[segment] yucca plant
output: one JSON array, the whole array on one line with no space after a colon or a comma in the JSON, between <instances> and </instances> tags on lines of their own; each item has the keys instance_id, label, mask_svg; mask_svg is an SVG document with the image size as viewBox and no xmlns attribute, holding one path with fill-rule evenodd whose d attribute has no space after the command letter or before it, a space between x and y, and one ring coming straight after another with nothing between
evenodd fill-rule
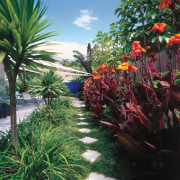
<instances>
[{"instance_id":1,"label":"yucca plant","mask_svg":"<svg viewBox=\"0 0 180 180\"><path fill-rule=\"evenodd\" d=\"M78 165L73 164L74 160L73 157L69 157L68 152L66 149L71 142L77 139L70 137L66 134L61 133L63 130L59 128L54 129L48 124L42 124L38 126L26 122L22 123L20 128L18 128L18 144L17 149L18 153L17 156L11 153L6 152L0 155L0 176L2 179L6 179L10 178L15 179L24 179L22 180L29 179L39 180L52 179L65 179L67 180L80 179L80 174L83 168Z\"/></svg>"},{"instance_id":2,"label":"yucca plant","mask_svg":"<svg viewBox=\"0 0 180 180\"><path fill-rule=\"evenodd\" d=\"M53 32L42 33L44 29L51 25L47 23L48 19L44 15L46 11L46 7L42 6L41 0L33 1L35 0L4 0L0 2L0 61L2 61L6 72L9 84L10 95L11 123L11 136L13 140L13 143L16 147L17 143L17 133L16 110L16 105L15 88L16 78L18 74L20 67L24 68L25 67L37 70L38 67L46 67L38 60L44 60L50 62L56 61L52 58L52 53L48 53L44 51L40 51L36 50L39 45L45 44L45 40L50 37L51 37L57 34Z\"/></svg>"},{"instance_id":3,"label":"yucca plant","mask_svg":"<svg viewBox=\"0 0 180 180\"><path fill-rule=\"evenodd\" d=\"M56 98L60 96L60 93L64 93L62 92L65 91L66 88L64 83L62 77L60 77L54 74L54 72L50 71L48 72L44 72L42 76L38 78L36 76L31 83L29 85L29 92L34 95L38 95L43 96L45 103L49 106L51 105L53 97L54 98Z\"/></svg>"}]
</instances>

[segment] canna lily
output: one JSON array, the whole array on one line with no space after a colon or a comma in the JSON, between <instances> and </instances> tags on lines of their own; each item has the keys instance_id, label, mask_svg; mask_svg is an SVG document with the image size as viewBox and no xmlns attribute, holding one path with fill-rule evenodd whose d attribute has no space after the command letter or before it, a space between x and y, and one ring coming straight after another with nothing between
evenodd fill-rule
<instances>
[{"instance_id":1,"label":"canna lily","mask_svg":"<svg viewBox=\"0 0 180 180\"><path fill-rule=\"evenodd\" d=\"M116 73L116 72L114 68L115 67L111 67L111 73Z\"/></svg>"},{"instance_id":2,"label":"canna lily","mask_svg":"<svg viewBox=\"0 0 180 180\"><path fill-rule=\"evenodd\" d=\"M155 23L153 29L152 27L151 32L156 31L162 33L160 32L164 32L165 29L164 29L167 25L164 23Z\"/></svg>"},{"instance_id":3,"label":"canna lily","mask_svg":"<svg viewBox=\"0 0 180 180\"><path fill-rule=\"evenodd\" d=\"M126 63L124 63L120 65L118 65L117 69L120 70L120 69L129 71L130 72L132 70L134 70L134 72L137 72L138 68L134 66L131 65L131 64L124 62Z\"/></svg>"},{"instance_id":4,"label":"canna lily","mask_svg":"<svg viewBox=\"0 0 180 180\"><path fill-rule=\"evenodd\" d=\"M131 58L135 56L140 56L141 51L142 52L146 52L146 50L145 49L141 47L140 42L141 41L134 41L131 47L132 53L130 56Z\"/></svg>"},{"instance_id":5,"label":"canna lily","mask_svg":"<svg viewBox=\"0 0 180 180\"><path fill-rule=\"evenodd\" d=\"M99 73L105 74L109 73L109 70L105 68L103 68Z\"/></svg>"},{"instance_id":6,"label":"canna lily","mask_svg":"<svg viewBox=\"0 0 180 180\"><path fill-rule=\"evenodd\" d=\"M152 57L156 56L155 52L152 52L148 55L151 57Z\"/></svg>"},{"instance_id":7,"label":"canna lily","mask_svg":"<svg viewBox=\"0 0 180 180\"><path fill-rule=\"evenodd\" d=\"M161 9L165 7L169 9L169 7L172 3L172 0L161 0L160 4L158 8L159 9Z\"/></svg>"},{"instance_id":8,"label":"canna lily","mask_svg":"<svg viewBox=\"0 0 180 180\"><path fill-rule=\"evenodd\" d=\"M90 76L88 79L88 83L92 83L92 78Z\"/></svg>"},{"instance_id":9,"label":"canna lily","mask_svg":"<svg viewBox=\"0 0 180 180\"><path fill-rule=\"evenodd\" d=\"M104 63L103 66L103 68L108 68L108 64L106 63Z\"/></svg>"},{"instance_id":10,"label":"canna lily","mask_svg":"<svg viewBox=\"0 0 180 180\"><path fill-rule=\"evenodd\" d=\"M90 77L89 76L88 81L92 81L92 77Z\"/></svg>"},{"instance_id":11,"label":"canna lily","mask_svg":"<svg viewBox=\"0 0 180 180\"><path fill-rule=\"evenodd\" d=\"M151 62L154 62L158 60L158 59L154 57L156 56L155 52L151 52L149 55L149 56L151 59L150 63Z\"/></svg>"},{"instance_id":12,"label":"canna lily","mask_svg":"<svg viewBox=\"0 0 180 180\"><path fill-rule=\"evenodd\" d=\"M97 79L98 80L102 78L102 76L98 75L93 77L95 81Z\"/></svg>"},{"instance_id":13,"label":"canna lily","mask_svg":"<svg viewBox=\"0 0 180 180\"><path fill-rule=\"evenodd\" d=\"M99 65L97 68L98 71L101 71L102 69L101 65L100 67Z\"/></svg>"},{"instance_id":14,"label":"canna lily","mask_svg":"<svg viewBox=\"0 0 180 180\"><path fill-rule=\"evenodd\" d=\"M121 57L122 62L127 62L127 58L128 59L131 57L129 56L125 55Z\"/></svg>"},{"instance_id":15,"label":"canna lily","mask_svg":"<svg viewBox=\"0 0 180 180\"><path fill-rule=\"evenodd\" d=\"M180 34L176 34L176 35L169 38L169 42L165 45L168 46L172 44L180 44Z\"/></svg>"},{"instance_id":16,"label":"canna lily","mask_svg":"<svg viewBox=\"0 0 180 180\"><path fill-rule=\"evenodd\" d=\"M147 51L148 50L152 48L150 46L146 46Z\"/></svg>"},{"instance_id":17,"label":"canna lily","mask_svg":"<svg viewBox=\"0 0 180 180\"><path fill-rule=\"evenodd\" d=\"M94 76L98 75L97 74L97 72L95 71L91 74Z\"/></svg>"}]
</instances>

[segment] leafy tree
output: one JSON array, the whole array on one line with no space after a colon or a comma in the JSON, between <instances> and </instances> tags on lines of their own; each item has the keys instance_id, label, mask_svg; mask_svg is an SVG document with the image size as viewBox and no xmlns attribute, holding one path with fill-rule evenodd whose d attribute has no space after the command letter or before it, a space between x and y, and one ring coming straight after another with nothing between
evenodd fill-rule
<instances>
[{"instance_id":1,"label":"leafy tree","mask_svg":"<svg viewBox=\"0 0 180 180\"><path fill-rule=\"evenodd\" d=\"M13 140L13 144L17 147L17 132L16 109L16 105L15 88L16 78L20 67L25 68L29 68L37 70L38 67L46 67L38 60L44 60L53 62L52 54L48 53L44 51L40 51L34 50L39 46L45 43L44 40L55 35L55 32L50 32L42 33L44 29L45 29L52 24L47 23L48 19L44 17L46 11L46 7L42 5L40 0L35 1L33 0L4 0L0 2L0 56L1 56L0 60L3 61L4 66L7 76L9 84L10 94L10 99L11 121L11 137ZM15 148L15 152L17 152Z\"/></svg>"},{"instance_id":2,"label":"leafy tree","mask_svg":"<svg viewBox=\"0 0 180 180\"><path fill-rule=\"evenodd\" d=\"M130 48L132 44L132 42L136 40L141 41L141 44L144 48L152 42L157 42L157 38L151 33L151 29L155 23L160 22L167 23L165 24L170 24L173 26L168 26L165 33L163 34L162 35L160 39L161 43L164 43L170 35L170 33L174 31L173 29L174 27L173 23L172 18L173 15L171 10L165 9L159 10L158 8L160 1L158 0L121 0L120 3L119 8L118 6L115 10L115 14L119 19L116 24L117 24L117 35L115 32L115 37L121 38L120 39L120 45L122 46L125 53L130 51ZM157 47L156 43L154 50L158 48Z\"/></svg>"},{"instance_id":3,"label":"leafy tree","mask_svg":"<svg viewBox=\"0 0 180 180\"><path fill-rule=\"evenodd\" d=\"M109 51L110 43L109 34L107 33L103 33L102 31L98 31L98 34L96 35L96 39L95 39L91 42L95 43L94 48L93 46L94 50L92 57L94 62L94 64L96 67L100 64L104 63L105 61L106 63L109 55Z\"/></svg>"},{"instance_id":4,"label":"leafy tree","mask_svg":"<svg viewBox=\"0 0 180 180\"><path fill-rule=\"evenodd\" d=\"M96 40L95 38L93 41L95 44L94 48L93 46L94 51L92 55L92 59L94 68L98 68L96 67L100 65L100 64L107 63L112 66L116 66L120 59L121 49L117 40L117 37L118 35L116 31L116 27L115 23L112 23L111 26L111 31L108 33L103 33L100 30L96 36Z\"/></svg>"},{"instance_id":5,"label":"leafy tree","mask_svg":"<svg viewBox=\"0 0 180 180\"><path fill-rule=\"evenodd\" d=\"M48 105L46 106L50 106L53 98L59 97L60 93L63 93L66 89L65 85L63 81L62 77L60 77L54 74L54 72L50 71L49 72L45 72L39 77L34 77L32 81L29 84L28 88L30 93L36 96L39 95L43 97L45 102Z\"/></svg>"}]
</instances>

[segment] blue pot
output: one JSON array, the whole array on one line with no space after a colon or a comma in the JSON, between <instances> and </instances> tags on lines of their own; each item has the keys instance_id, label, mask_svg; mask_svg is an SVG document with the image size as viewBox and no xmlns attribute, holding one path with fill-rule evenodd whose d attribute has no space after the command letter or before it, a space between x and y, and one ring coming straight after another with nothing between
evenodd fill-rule
<instances>
[{"instance_id":1,"label":"blue pot","mask_svg":"<svg viewBox=\"0 0 180 180\"><path fill-rule=\"evenodd\" d=\"M72 93L76 93L79 92L80 89L83 84L82 82L65 82L65 86L70 89L71 94Z\"/></svg>"}]
</instances>

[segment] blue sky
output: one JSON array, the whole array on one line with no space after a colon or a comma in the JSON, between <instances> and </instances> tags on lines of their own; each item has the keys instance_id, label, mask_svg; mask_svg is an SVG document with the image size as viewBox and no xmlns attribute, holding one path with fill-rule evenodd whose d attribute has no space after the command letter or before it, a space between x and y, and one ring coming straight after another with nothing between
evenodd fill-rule
<instances>
[{"instance_id":1,"label":"blue sky","mask_svg":"<svg viewBox=\"0 0 180 180\"><path fill-rule=\"evenodd\" d=\"M109 32L110 27L110 23L117 21L115 14L114 16L114 11L119 5L119 0L43 0L43 4L47 6L46 16L50 18L50 22L57 22L48 28L49 31L55 30L59 30L59 35L50 39L52 41L56 41L60 46L56 47L61 54L60 58L72 58L72 50L78 50L84 54L85 54L87 45L89 43L94 39L95 39L98 31ZM68 54L69 51L69 56Z\"/></svg>"}]
</instances>

